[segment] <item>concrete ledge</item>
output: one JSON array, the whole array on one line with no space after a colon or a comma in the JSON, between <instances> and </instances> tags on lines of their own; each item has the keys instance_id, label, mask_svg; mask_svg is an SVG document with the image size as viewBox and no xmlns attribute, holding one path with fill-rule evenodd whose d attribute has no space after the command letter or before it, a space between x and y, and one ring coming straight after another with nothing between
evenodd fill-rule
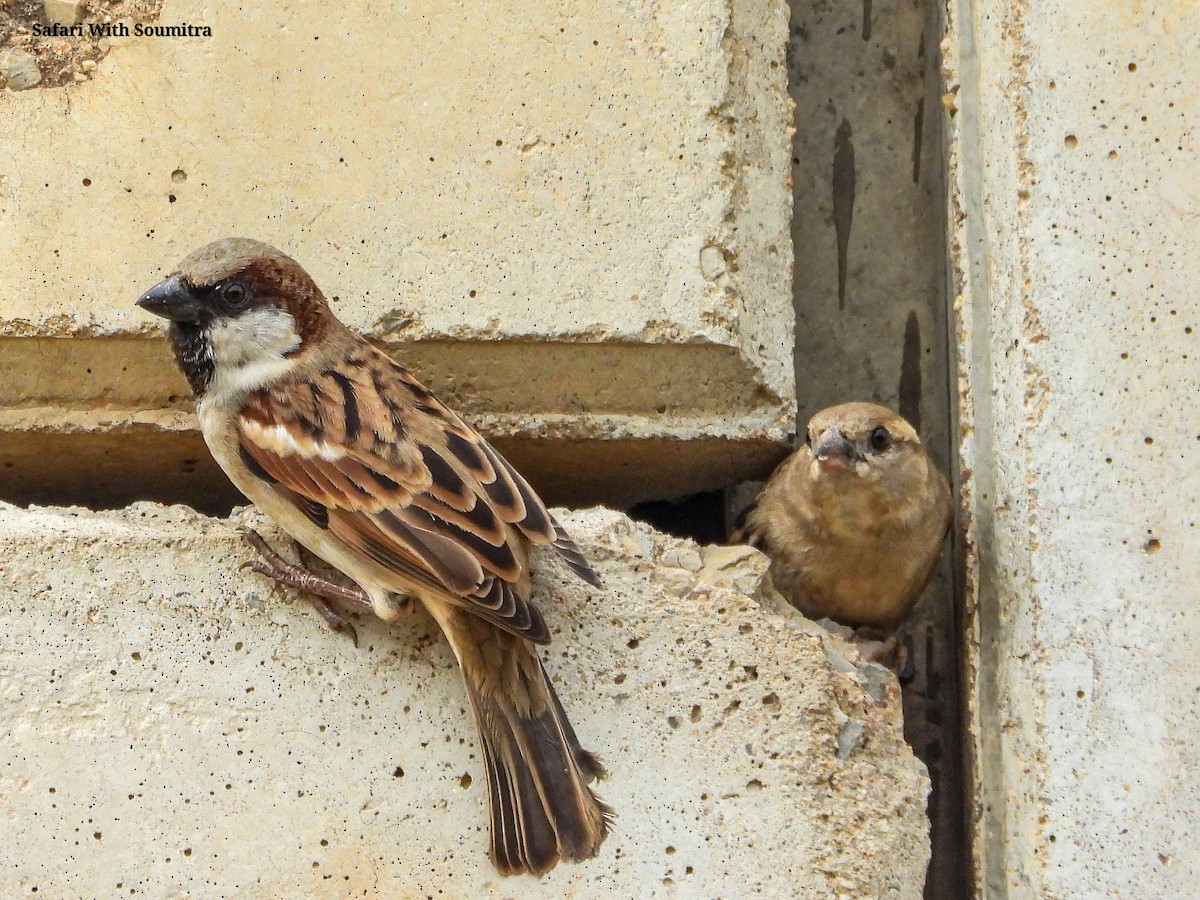
<instances>
[{"instance_id":1,"label":"concrete ledge","mask_svg":"<svg viewBox=\"0 0 1200 900\"><path fill-rule=\"evenodd\" d=\"M763 557L745 548L697 548L600 509L564 516L608 584L602 593L578 583L555 560L541 557L536 587L554 635L546 662L584 744L602 752L612 774L601 789L620 817L599 859L559 869L543 880L501 881L486 862L482 775L454 663L434 625L420 612L390 628L361 621L361 648L326 631L306 603L237 567L248 554L231 521L204 518L185 508L140 504L118 513L0 508L0 624L13 651L0 657L0 733L7 763L0 767L0 845L10 848L0 881L4 895L91 896L179 893L195 897L370 896L647 896L678 891L692 896L919 897L928 855L924 771L902 741L897 686L853 665L854 652L795 613L766 610L750 597L765 569Z\"/></svg>"},{"instance_id":2,"label":"concrete ledge","mask_svg":"<svg viewBox=\"0 0 1200 900\"><path fill-rule=\"evenodd\" d=\"M168 503L183 500L210 514L223 514L245 501L211 458L190 413L176 412L167 414L94 411L67 414L42 409L0 412L0 424L18 422L20 428L0 432L0 496L17 504L61 504L83 496L95 508L116 508L143 498ZM481 429L549 502L578 507L619 500L626 504L720 488L742 472L769 471L785 451L774 441L732 435L703 421L695 429L714 432L686 439L620 439L621 433L637 425L624 417L586 418L586 430L578 426L579 418L550 422L540 417L526 423L508 421L509 437L485 419Z\"/></svg>"},{"instance_id":3,"label":"concrete ledge","mask_svg":"<svg viewBox=\"0 0 1200 900\"><path fill-rule=\"evenodd\" d=\"M574 506L599 504L622 505L716 489L769 472L787 449L779 440L793 428L789 412L781 412L782 398L754 392L754 374L732 348L707 345L469 343L432 341L406 347L383 345L490 438L552 502ZM188 387L172 361L165 339L157 338L0 338L0 497L16 503L65 504L85 497L93 508L122 506L139 499L184 502L212 514L244 502L211 460L198 431ZM754 410L734 419L724 415L730 409Z\"/></svg>"}]
</instances>

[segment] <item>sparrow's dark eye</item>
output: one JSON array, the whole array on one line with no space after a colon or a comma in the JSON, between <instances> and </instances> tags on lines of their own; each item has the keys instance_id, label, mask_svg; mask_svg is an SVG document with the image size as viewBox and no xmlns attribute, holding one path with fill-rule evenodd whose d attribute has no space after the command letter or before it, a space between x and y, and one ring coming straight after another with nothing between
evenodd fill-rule
<instances>
[{"instance_id":1,"label":"sparrow's dark eye","mask_svg":"<svg viewBox=\"0 0 1200 900\"><path fill-rule=\"evenodd\" d=\"M225 285L222 289L221 293L223 299L228 306L232 308L240 308L244 306L248 303L250 295L248 290L245 285L239 282L232 282Z\"/></svg>"},{"instance_id":2,"label":"sparrow's dark eye","mask_svg":"<svg viewBox=\"0 0 1200 900\"><path fill-rule=\"evenodd\" d=\"M892 436L887 428L881 426L874 429L869 436L869 442L872 449L876 452L884 452L892 446L893 441Z\"/></svg>"}]
</instances>

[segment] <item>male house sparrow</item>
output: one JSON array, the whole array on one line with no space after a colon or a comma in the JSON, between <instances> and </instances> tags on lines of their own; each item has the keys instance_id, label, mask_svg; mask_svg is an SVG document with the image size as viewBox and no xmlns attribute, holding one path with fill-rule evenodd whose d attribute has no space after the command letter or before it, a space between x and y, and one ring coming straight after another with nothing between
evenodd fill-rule
<instances>
[{"instance_id":1,"label":"male house sparrow","mask_svg":"<svg viewBox=\"0 0 1200 900\"><path fill-rule=\"evenodd\" d=\"M913 427L897 413L876 404L855 402L824 409L810 419L806 443L783 461L770 477L730 540L758 545L771 559L770 573L774 586L809 618L829 618L846 625L889 630L911 610L933 573L951 517L951 496L947 480L930 459Z\"/></svg>"},{"instance_id":2,"label":"male house sparrow","mask_svg":"<svg viewBox=\"0 0 1200 900\"><path fill-rule=\"evenodd\" d=\"M576 546L523 478L480 435L430 394L411 374L338 321L310 276L290 258L260 241L232 238L213 242L185 258L172 275L142 295L136 304L171 321L169 332L178 364L192 386L204 438L215 458L238 489L301 544L359 584L377 615L386 620L398 615L398 597L418 597L443 630L457 658L480 737L489 793L492 861L503 874L547 872L561 859L580 860L594 856L607 833L611 812L587 786L604 772L597 758L581 747L533 646L550 641L546 623L530 599L529 548L549 543L578 575L597 587L600 581Z\"/></svg>"}]
</instances>

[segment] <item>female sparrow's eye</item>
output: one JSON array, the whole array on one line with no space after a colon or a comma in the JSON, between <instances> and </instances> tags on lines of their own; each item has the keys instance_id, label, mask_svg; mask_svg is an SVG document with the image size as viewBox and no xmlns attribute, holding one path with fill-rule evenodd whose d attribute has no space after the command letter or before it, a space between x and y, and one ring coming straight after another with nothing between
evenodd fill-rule
<instances>
[{"instance_id":1,"label":"female sparrow's eye","mask_svg":"<svg viewBox=\"0 0 1200 900\"><path fill-rule=\"evenodd\" d=\"M243 305L249 300L249 293L246 287L239 282L231 282L222 288L222 296L228 305L235 308Z\"/></svg>"},{"instance_id":2,"label":"female sparrow's eye","mask_svg":"<svg viewBox=\"0 0 1200 900\"><path fill-rule=\"evenodd\" d=\"M892 437L887 428L881 426L874 429L869 436L870 447L876 452L884 452L892 446Z\"/></svg>"}]
</instances>

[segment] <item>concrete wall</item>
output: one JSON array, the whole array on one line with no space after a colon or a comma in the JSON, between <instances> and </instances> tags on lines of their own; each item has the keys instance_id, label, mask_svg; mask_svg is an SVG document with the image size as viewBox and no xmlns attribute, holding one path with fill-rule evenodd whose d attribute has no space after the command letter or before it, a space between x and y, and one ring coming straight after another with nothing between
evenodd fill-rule
<instances>
[{"instance_id":1,"label":"concrete wall","mask_svg":"<svg viewBox=\"0 0 1200 900\"><path fill-rule=\"evenodd\" d=\"M152 497L223 511L236 501L198 439L190 404L156 323L133 309L132 299L197 244L231 232L274 241L309 268L347 321L390 349L482 428L551 499L619 505L711 489L764 473L784 450L795 420L785 4L758 0L590 3L249 4L242 8L165 0L160 21L212 25L212 40L121 40L80 83L0 95L0 499L107 506ZM0 666L0 894L50 896L528 896L686 896L919 897L929 854L926 770L903 741L899 691L891 675L758 590L766 561L754 551L696 548L604 510L563 515L608 583L601 593L572 582L554 561L541 560L535 587L555 636L546 661L584 743L602 753L612 775L601 789L619 818L598 859L535 880L500 881L486 860L482 776L452 657L423 613L392 626L360 621L361 649L326 631L300 598L236 567L248 554L231 520L143 501L118 512L0 506L0 627L10 648Z\"/></svg>"},{"instance_id":2,"label":"concrete wall","mask_svg":"<svg viewBox=\"0 0 1200 900\"><path fill-rule=\"evenodd\" d=\"M94 503L127 502L134 472L143 497L184 497L216 508L233 500L196 437L184 382L173 369L157 323L132 307L132 300L195 246L229 233L258 237L283 247L309 269L346 321L397 352L431 387L478 423L553 499L621 504L712 489L770 470L791 430L794 417L790 277L785 4L776 2L616 3L442 2L212 5L166 0L159 22L211 25L212 39L120 38L89 80L66 88L0 92L0 227L6 251L0 265L0 456L12 476L3 496L59 501L86 490ZM85 477L61 461L80 455L103 462ZM123 452L134 443L153 457L153 466Z\"/></svg>"},{"instance_id":3,"label":"concrete wall","mask_svg":"<svg viewBox=\"0 0 1200 900\"><path fill-rule=\"evenodd\" d=\"M950 216L957 297L963 489L970 515L971 709L973 719L979 891L987 896L1020 898L1195 897L1200 879L1200 700L1196 509L1200 508L1200 336L1199 197L1196 188L1200 12L1194 4L1025 3L951 2L945 52L952 123Z\"/></svg>"}]
</instances>

